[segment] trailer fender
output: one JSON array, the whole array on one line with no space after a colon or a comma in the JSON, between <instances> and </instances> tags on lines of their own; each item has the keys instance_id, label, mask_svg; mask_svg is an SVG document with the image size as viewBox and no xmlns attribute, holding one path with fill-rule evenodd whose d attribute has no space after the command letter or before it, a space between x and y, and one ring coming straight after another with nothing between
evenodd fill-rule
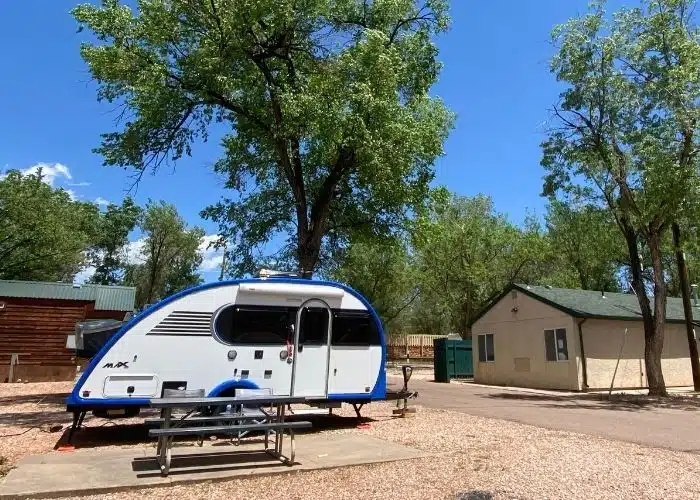
<instances>
[{"instance_id":1,"label":"trailer fender","mask_svg":"<svg viewBox=\"0 0 700 500\"><path fill-rule=\"evenodd\" d=\"M219 396L230 390L239 389L259 389L258 385L251 381L247 379L232 379L220 383L209 392L208 397L214 397Z\"/></svg>"}]
</instances>

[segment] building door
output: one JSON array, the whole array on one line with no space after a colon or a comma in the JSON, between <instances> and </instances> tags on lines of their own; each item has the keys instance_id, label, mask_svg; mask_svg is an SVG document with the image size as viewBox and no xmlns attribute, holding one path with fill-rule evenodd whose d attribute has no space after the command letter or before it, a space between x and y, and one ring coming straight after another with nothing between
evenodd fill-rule
<instances>
[{"instance_id":1,"label":"building door","mask_svg":"<svg viewBox=\"0 0 700 500\"><path fill-rule=\"evenodd\" d=\"M326 398L328 394L329 336L332 324L332 317L331 310L327 303L320 299L310 299L301 304L296 316L294 352L291 387L291 395L298 396Z\"/></svg>"}]
</instances>

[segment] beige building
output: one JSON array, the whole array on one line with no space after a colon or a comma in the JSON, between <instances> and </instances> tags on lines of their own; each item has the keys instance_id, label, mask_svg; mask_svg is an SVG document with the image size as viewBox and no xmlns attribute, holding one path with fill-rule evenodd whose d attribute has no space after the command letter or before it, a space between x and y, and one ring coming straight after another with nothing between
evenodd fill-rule
<instances>
[{"instance_id":1,"label":"beige building","mask_svg":"<svg viewBox=\"0 0 700 500\"><path fill-rule=\"evenodd\" d=\"M647 386L644 362L644 336L639 306L635 295L594 291L577 290L515 284L509 287L480 313L472 325L475 383L569 390L601 389L610 387L618 357L622 349L614 384L615 388L638 388ZM663 372L667 386L688 386L692 384L688 345L681 300L669 297L667 307L667 320L662 361ZM700 309L694 305L694 318L700 318Z\"/></svg>"}]
</instances>

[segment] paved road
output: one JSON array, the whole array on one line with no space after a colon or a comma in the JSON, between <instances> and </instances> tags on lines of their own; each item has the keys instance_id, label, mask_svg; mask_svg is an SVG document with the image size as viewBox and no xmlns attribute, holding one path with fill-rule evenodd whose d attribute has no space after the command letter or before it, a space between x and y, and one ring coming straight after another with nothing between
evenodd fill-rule
<instances>
[{"instance_id":1,"label":"paved road","mask_svg":"<svg viewBox=\"0 0 700 500\"><path fill-rule=\"evenodd\" d=\"M411 380L408 387L419 392L417 404L429 407L457 411L472 415L509 420L551 429L576 432L636 443L648 446L700 453L700 403L671 401L667 403L648 404L639 399L612 402L601 400L599 396L588 395L562 396L529 393L498 388L477 386L466 383L438 383L422 380ZM388 381L391 386L401 385L400 379L391 376Z\"/></svg>"}]
</instances>

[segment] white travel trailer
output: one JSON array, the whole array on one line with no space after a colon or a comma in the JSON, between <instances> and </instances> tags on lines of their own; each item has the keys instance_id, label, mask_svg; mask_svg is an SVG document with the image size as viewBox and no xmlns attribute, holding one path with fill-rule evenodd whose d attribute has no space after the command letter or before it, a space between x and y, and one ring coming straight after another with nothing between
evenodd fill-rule
<instances>
[{"instance_id":1,"label":"white travel trailer","mask_svg":"<svg viewBox=\"0 0 700 500\"><path fill-rule=\"evenodd\" d=\"M67 401L68 410L73 411L76 418L88 411L106 415L135 414L153 398L161 397L165 389L203 390L209 396L234 396L236 389L267 388L275 395L305 396L319 405L341 402L361 404L386 398L386 342L380 319L367 300L351 288L338 283L279 277L266 279L247 279L207 284L184 291L157 303L136 316L116 333L93 358L80 377Z\"/></svg>"}]
</instances>

